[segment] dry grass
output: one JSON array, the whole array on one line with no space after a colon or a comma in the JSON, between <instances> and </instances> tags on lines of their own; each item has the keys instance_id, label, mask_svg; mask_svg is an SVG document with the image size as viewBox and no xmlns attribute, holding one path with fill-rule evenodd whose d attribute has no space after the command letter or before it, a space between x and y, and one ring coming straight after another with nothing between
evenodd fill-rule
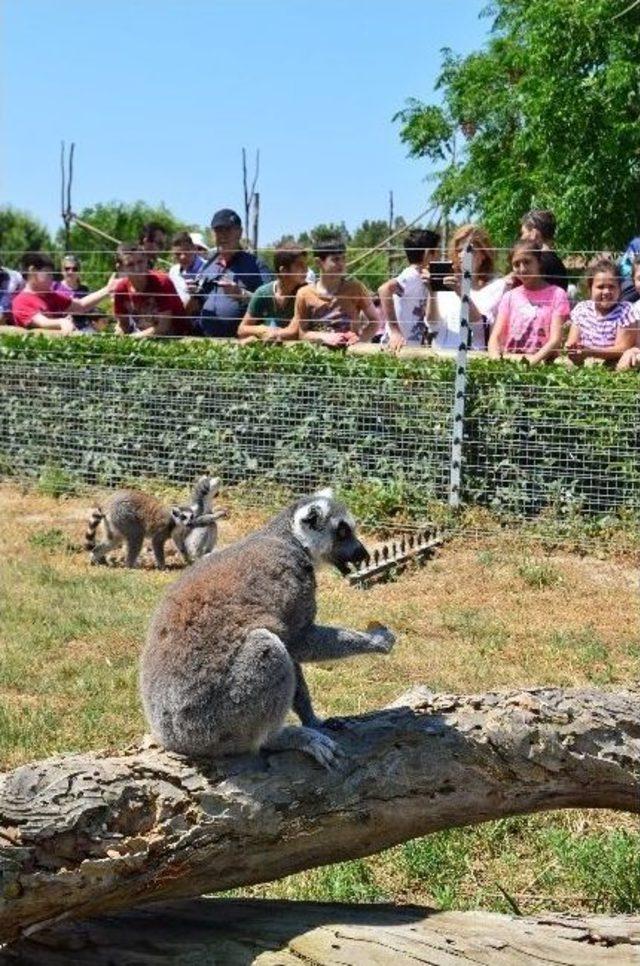
<instances>
[{"instance_id":1,"label":"dry grass","mask_svg":"<svg viewBox=\"0 0 640 966\"><path fill-rule=\"evenodd\" d=\"M531 542L495 536L488 540L450 542L427 567L407 573L400 581L361 592L330 572L320 574L320 620L363 627L374 618L394 628L399 639L392 656L311 667L308 680L319 714L358 713L386 703L416 682L437 690L472 691L532 685L621 685L640 678L636 561L607 560L556 553L544 556ZM136 693L137 658L150 612L175 573L157 573L148 559L142 569L91 568L81 546L90 501L74 498L57 500L34 492L0 486L0 594L0 761L5 768L59 751L122 746L145 730ZM633 819L606 814L567 813L491 824L478 830L443 833L362 862L318 870L252 892L340 899L389 897L459 906L478 904L504 909L501 886L527 907L630 908L640 904L640 846ZM261 523L260 513L236 507L221 527L221 545ZM638 865L630 884L611 870L616 861ZM607 884L596 893L594 864L607 870Z\"/></svg>"}]
</instances>

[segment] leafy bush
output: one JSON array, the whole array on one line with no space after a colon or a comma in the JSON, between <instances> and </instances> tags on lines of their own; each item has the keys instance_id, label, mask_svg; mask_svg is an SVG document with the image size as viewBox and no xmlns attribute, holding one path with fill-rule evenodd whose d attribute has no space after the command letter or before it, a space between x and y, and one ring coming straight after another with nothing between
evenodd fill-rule
<instances>
[{"instance_id":1,"label":"leafy bush","mask_svg":"<svg viewBox=\"0 0 640 966\"><path fill-rule=\"evenodd\" d=\"M185 484L206 467L221 474L227 484L242 484L259 495L264 487L299 492L331 480L354 497L370 523L430 516L434 502L447 498L452 429L454 362L450 359L401 360L384 353L357 357L299 345L287 350L258 344L245 346L208 340L150 342L104 336L67 339L5 335L0 340L0 466L19 477L59 468L67 479L109 485L143 477ZM463 474L464 500L503 513L560 517L569 522L587 512L611 521L611 512L640 505L640 472L637 459L640 424L636 373L616 374L604 368L529 367L474 358L470 364L467 387Z\"/></svg>"}]
</instances>

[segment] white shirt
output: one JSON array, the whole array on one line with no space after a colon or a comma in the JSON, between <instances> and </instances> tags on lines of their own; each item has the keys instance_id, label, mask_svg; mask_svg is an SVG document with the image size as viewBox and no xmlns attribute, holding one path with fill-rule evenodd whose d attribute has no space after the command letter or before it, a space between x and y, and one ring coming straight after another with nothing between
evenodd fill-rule
<instances>
[{"instance_id":1,"label":"white shirt","mask_svg":"<svg viewBox=\"0 0 640 966\"><path fill-rule=\"evenodd\" d=\"M408 266L395 279L397 290L393 295L394 310L400 332L408 345L419 346L423 344L426 327L424 320L428 294L427 286L421 274L421 269L413 264ZM391 332L388 322L386 324L382 342L386 344L389 340Z\"/></svg>"},{"instance_id":2,"label":"white shirt","mask_svg":"<svg viewBox=\"0 0 640 966\"><path fill-rule=\"evenodd\" d=\"M436 292L436 321L429 323L437 331L431 347L438 349L458 349L460 340L460 315L462 303L459 295L453 291ZM493 324L499 303L505 289L505 278L497 278L483 287L471 290L471 299L478 312L483 316L489 326ZM470 324L472 335L471 350L482 351L486 349L485 323L481 320Z\"/></svg>"}]
</instances>

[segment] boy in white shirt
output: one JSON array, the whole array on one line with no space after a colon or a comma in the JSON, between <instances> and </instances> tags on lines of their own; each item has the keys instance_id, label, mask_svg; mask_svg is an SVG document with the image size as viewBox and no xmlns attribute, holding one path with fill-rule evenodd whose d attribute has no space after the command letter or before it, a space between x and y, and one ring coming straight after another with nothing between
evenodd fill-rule
<instances>
[{"instance_id":1,"label":"boy in white shirt","mask_svg":"<svg viewBox=\"0 0 640 966\"><path fill-rule=\"evenodd\" d=\"M425 344L426 330L425 316L429 294L429 264L436 257L440 239L439 234L431 230L413 229L407 233L403 243L408 265L397 277L382 284L378 289L381 305L381 313L385 323L385 331L381 340L383 345L391 351L396 351L405 346L420 346Z\"/></svg>"}]
</instances>

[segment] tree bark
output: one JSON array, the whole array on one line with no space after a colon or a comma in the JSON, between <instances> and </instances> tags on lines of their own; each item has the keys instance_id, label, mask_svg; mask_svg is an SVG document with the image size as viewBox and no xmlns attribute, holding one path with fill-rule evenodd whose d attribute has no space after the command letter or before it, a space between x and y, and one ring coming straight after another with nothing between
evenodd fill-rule
<instances>
[{"instance_id":1,"label":"tree bark","mask_svg":"<svg viewBox=\"0 0 640 966\"><path fill-rule=\"evenodd\" d=\"M511 815L571 807L600 808L640 811L640 702L633 692L543 689L468 696L436 695L418 688L378 713L340 720L335 735L345 754L342 768L326 772L308 757L292 752L197 763L155 747L134 747L114 756L104 753L63 756L23 766L3 777L0 787L1 904L0 941L12 940L66 919L84 918L153 901L180 898L271 880L306 868L365 855L430 832Z\"/></svg>"},{"instance_id":2,"label":"tree bark","mask_svg":"<svg viewBox=\"0 0 640 966\"><path fill-rule=\"evenodd\" d=\"M163 964L246 966L366 966L375 962L376 966L462 966L466 964L498 966L626 966L640 962L640 917L578 917L555 915L522 918L481 912L440 912L412 906L319 904L302 902L231 901L203 898L135 910L112 917L67 924L52 931L43 931L17 943L0 956L0 966L159 966Z\"/></svg>"}]
</instances>

